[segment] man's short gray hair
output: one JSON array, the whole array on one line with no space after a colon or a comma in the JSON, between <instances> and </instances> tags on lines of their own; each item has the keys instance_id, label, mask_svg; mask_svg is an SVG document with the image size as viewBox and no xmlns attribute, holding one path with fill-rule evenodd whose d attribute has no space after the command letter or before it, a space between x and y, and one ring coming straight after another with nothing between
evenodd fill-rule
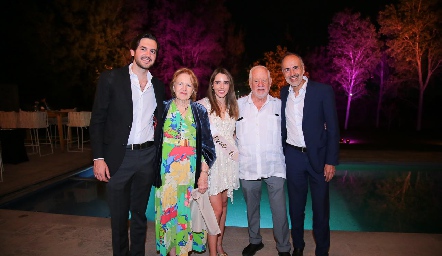
<instances>
[{"instance_id":1,"label":"man's short gray hair","mask_svg":"<svg viewBox=\"0 0 442 256\"><path fill-rule=\"evenodd\" d=\"M302 57L298 54L290 52L286 52L282 59L281 60L281 70L282 68L282 63L284 59L288 56L295 56L299 58L302 66L305 70L305 67Z\"/></svg>"},{"instance_id":2,"label":"man's short gray hair","mask_svg":"<svg viewBox=\"0 0 442 256\"><path fill-rule=\"evenodd\" d=\"M270 73L270 72L266 67L261 65L257 65L257 66L252 67L249 72L249 83L252 79L252 73L254 69L262 67L260 68L262 68L266 69L268 74L268 78L270 79L271 78Z\"/></svg>"}]
</instances>

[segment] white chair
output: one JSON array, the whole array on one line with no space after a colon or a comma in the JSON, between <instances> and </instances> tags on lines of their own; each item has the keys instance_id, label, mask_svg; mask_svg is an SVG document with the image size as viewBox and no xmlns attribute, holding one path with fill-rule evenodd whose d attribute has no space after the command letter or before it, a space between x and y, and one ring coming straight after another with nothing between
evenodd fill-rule
<instances>
[{"instance_id":1,"label":"white chair","mask_svg":"<svg viewBox=\"0 0 442 256\"><path fill-rule=\"evenodd\" d=\"M53 147L51 137L49 131L49 127L48 123L47 112L33 112L19 111L19 127L22 128L29 129L30 133L30 140L24 145L31 147L33 152L34 153L38 152L41 157L41 149L40 145L45 144L49 144L52 152L44 155L53 154ZM41 142L39 136L39 129L45 129L48 142Z\"/></svg>"},{"instance_id":2,"label":"white chair","mask_svg":"<svg viewBox=\"0 0 442 256\"><path fill-rule=\"evenodd\" d=\"M48 117L48 123L50 135L52 140L53 140L54 144L55 147L56 145L56 140L59 139L57 133L57 124L58 126L57 118L55 117Z\"/></svg>"},{"instance_id":3,"label":"white chair","mask_svg":"<svg viewBox=\"0 0 442 256\"><path fill-rule=\"evenodd\" d=\"M88 141L84 141L84 133L83 129L87 129L89 127L90 123L91 116L91 112L83 111L81 112L69 112L68 115L68 121L67 125L68 129L68 134L67 151L72 152L83 152L84 147L84 143ZM71 144L76 141L77 143L77 150L70 150L70 144ZM75 140L73 138L71 128L76 128L76 134L77 136ZM81 137L80 139L79 128L81 131Z\"/></svg>"},{"instance_id":4,"label":"white chair","mask_svg":"<svg viewBox=\"0 0 442 256\"><path fill-rule=\"evenodd\" d=\"M62 118L62 123L64 128L67 128L68 119L69 118L65 116L63 117ZM76 108L66 109L60 109L60 112L77 112L77 108L75 107ZM64 129L65 133L66 135L66 129Z\"/></svg>"}]
</instances>

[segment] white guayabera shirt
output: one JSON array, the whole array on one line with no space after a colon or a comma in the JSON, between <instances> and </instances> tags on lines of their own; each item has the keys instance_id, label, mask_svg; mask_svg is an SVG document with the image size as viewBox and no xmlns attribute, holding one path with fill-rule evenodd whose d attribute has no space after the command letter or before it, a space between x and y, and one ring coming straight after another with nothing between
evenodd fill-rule
<instances>
[{"instance_id":1,"label":"white guayabera shirt","mask_svg":"<svg viewBox=\"0 0 442 256\"><path fill-rule=\"evenodd\" d=\"M276 177L286 178L285 161L283 153L281 134L281 100L268 95L266 103L258 111L251 98L251 93L249 95L238 100L239 112L239 117L236 123L236 132L239 154L239 178L246 180L256 180L273 176Z\"/></svg>"}]
</instances>

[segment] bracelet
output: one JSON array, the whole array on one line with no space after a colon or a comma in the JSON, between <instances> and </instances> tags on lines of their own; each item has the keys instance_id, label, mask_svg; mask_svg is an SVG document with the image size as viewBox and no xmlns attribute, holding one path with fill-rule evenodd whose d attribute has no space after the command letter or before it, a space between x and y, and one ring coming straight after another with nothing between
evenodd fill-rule
<instances>
[{"instance_id":1,"label":"bracelet","mask_svg":"<svg viewBox=\"0 0 442 256\"><path fill-rule=\"evenodd\" d=\"M205 174L210 175L209 171L207 170L203 170L200 172L207 173Z\"/></svg>"}]
</instances>

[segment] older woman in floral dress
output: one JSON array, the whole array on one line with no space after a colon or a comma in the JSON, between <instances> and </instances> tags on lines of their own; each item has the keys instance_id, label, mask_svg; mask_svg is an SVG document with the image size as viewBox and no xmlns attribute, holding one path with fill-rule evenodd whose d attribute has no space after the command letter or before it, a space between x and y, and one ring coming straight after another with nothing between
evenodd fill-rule
<instances>
[{"instance_id":1,"label":"older woman in floral dress","mask_svg":"<svg viewBox=\"0 0 442 256\"><path fill-rule=\"evenodd\" d=\"M166 102L163 118L158 122L163 134L157 153L157 174L155 196L156 232L156 241L157 249L161 255L186 255L193 250L199 252L206 250L206 232L197 233L192 231L192 219L190 205L191 193L193 189L198 189L200 193L205 193L208 187L208 180L209 170L216 158L214 146L210 130L210 126L206 109L199 104L194 102L198 88L198 81L191 69L183 68L176 71L170 85L174 98Z\"/></svg>"}]
</instances>

